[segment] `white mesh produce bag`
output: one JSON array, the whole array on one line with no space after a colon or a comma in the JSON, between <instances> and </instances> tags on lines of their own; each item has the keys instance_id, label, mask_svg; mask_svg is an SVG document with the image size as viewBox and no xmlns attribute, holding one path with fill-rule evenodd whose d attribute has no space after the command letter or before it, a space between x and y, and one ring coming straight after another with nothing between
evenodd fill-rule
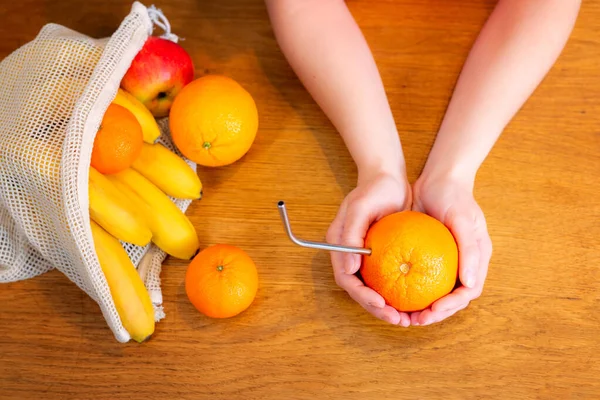
<instances>
[{"instance_id":1,"label":"white mesh produce bag","mask_svg":"<svg viewBox=\"0 0 600 400\"><path fill-rule=\"evenodd\" d=\"M169 26L159 10L134 1L131 11L110 38L95 39L56 24L45 25L35 39L13 52L0 63L0 208L0 282L9 282L31 278L55 268L60 271L98 303L106 321L118 341L125 342L131 338L122 325L96 255L90 227L88 201L88 174L94 138L106 109L117 93L121 80L135 56L153 30L153 21L160 26ZM166 254L152 244L142 248L124 243L127 251L148 289L155 307L155 320L162 319L160 276L161 265ZM162 132L159 141L181 156L170 140L167 119L158 122ZM183 212L191 201L172 199ZM186 160L195 171L197 165Z\"/></svg>"}]
</instances>

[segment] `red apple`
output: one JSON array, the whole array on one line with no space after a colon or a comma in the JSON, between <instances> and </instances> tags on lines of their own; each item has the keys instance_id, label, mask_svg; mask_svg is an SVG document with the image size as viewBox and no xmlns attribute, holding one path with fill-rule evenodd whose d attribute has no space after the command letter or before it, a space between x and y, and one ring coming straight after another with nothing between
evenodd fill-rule
<instances>
[{"instance_id":1,"label":"red apple","mask_svg":"<svg viewBox=\"0 0 600 400\"><path fill-rule=\"evenodd\" d=\"M194 79L194 69L193 62L189 54L178 44L169 40L154 36L150 36L140 51L135 57L121 82L121 87L135 97L146 106L155 117L163 117L167 116L174 99L183 87Z\"/></svg>"}]
</instances>

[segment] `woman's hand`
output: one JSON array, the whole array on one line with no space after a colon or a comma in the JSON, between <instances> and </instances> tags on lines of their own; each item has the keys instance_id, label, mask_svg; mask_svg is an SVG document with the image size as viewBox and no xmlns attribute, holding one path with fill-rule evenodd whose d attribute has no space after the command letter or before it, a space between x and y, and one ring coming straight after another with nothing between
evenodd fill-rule
<instances>
[{"instance_id":1,"label":"woman's hand","mask_svg":"<svg viewBox=\"0 0 600 400\"><path fill-rule=\"evenodd\" d=\"M463 286L433 304L429 309L411 314L411 324L424 325L443 320L464 308L482 292L492 248L483 213L473 197L473 185L476 174L503 130L549 71L565 45L576 20L581 0L534 0L530 1L500 0L486 22L466 60L422 174L413 187L413 208L427 213L444 223L453 232L459 248L459 277Z\"/></svg>"},{"instance_id":2,"label":"woman's hand","mask_svg":"<svg viewBox=\"0 0 600 400\"><path fill-rule=\"evenodd\" d=\"M413 190L414 199L412 209L423 212L439 220L449 228L458 244L459 256L459 278L462 285L446 296L433 303L431 307L420 312L415 312L410 315L412 325L428 325L442 320L467 307L471 301L477 298L481 295L484 285L492 252L492 244L488 232L483 212L474 199L472 191L472 183L467 179L457 179L447 175L433 178L422 176L415 184Z\"/></svg>"},{"instance_id":3,"label":"woman's hand","mask_svg":"<svg viewBox=\"0 0 600 400\"><path fill-rule=\"evenodd\" d=\"M356 188L345 198L340 207L337 215L327 232L327 242L334 244L363 247L366 233L371 224L389 214L410 208L411 200L411 189L405 176L398 174L380 173L371 177L360 179ZM360 268L362 259L360 255L336 252L332 252L331 258L335 280L338 286L344 289L353 299L374 316L395 325L410 326L410 316L406 313L400 313L386 303L382 296L364 285L362 281L355 275Z\"/></svg>"}]
</instances>

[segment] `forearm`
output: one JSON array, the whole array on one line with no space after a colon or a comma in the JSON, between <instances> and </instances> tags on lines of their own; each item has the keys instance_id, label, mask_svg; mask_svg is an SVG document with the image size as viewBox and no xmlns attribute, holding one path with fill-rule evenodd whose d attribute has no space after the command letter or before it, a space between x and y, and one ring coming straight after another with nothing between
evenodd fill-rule
<instances>
[{"instance_id":1,"label":"forearm","mask_svg":"<svg viewBox=\"0 0 600 400\"><path fill-rule=\"evenodd\" d=\"M481 32L466 61L424 170L424 175L445 171L472 183L477 171L505 127L543 79L561 52L571 32L578 13L580 1L566 0L500 0Z\"/></svg>"},{"instance_id":2,"label":"forearm","mask_svg":"<svg viewBox=\"0 0 600 400\"><path fill-rule=\"evenodd\" d=\"M378 70L363 35L343 1L339 0L266 0L274 31L281 49L293 69L307 90L341 135L358 168L359 177L383 171L405 174L405 164L399 137Z\"/></svg>"}]
</instances>

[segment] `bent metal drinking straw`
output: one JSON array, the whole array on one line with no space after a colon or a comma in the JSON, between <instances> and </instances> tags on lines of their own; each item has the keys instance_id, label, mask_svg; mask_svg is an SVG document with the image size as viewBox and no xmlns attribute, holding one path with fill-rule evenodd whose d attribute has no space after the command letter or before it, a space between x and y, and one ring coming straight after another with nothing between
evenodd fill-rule
<instances>
[{"instance_id":1,"label":"bent metal drinking straw","mask_svg":"<svg viewBox=\"0 0 600 400\"><path fill-rule=\"evenodd\" d=\"M291 241L296 244L303 247L332 251L370 255L371 253L371 249L357 247L337 245L327 243L323 243L303 240L296 237L292 232L287 212L284 201L279 201L278 204L279 213L282 220L287 234Z\"/></svg>"}]
</instances>

